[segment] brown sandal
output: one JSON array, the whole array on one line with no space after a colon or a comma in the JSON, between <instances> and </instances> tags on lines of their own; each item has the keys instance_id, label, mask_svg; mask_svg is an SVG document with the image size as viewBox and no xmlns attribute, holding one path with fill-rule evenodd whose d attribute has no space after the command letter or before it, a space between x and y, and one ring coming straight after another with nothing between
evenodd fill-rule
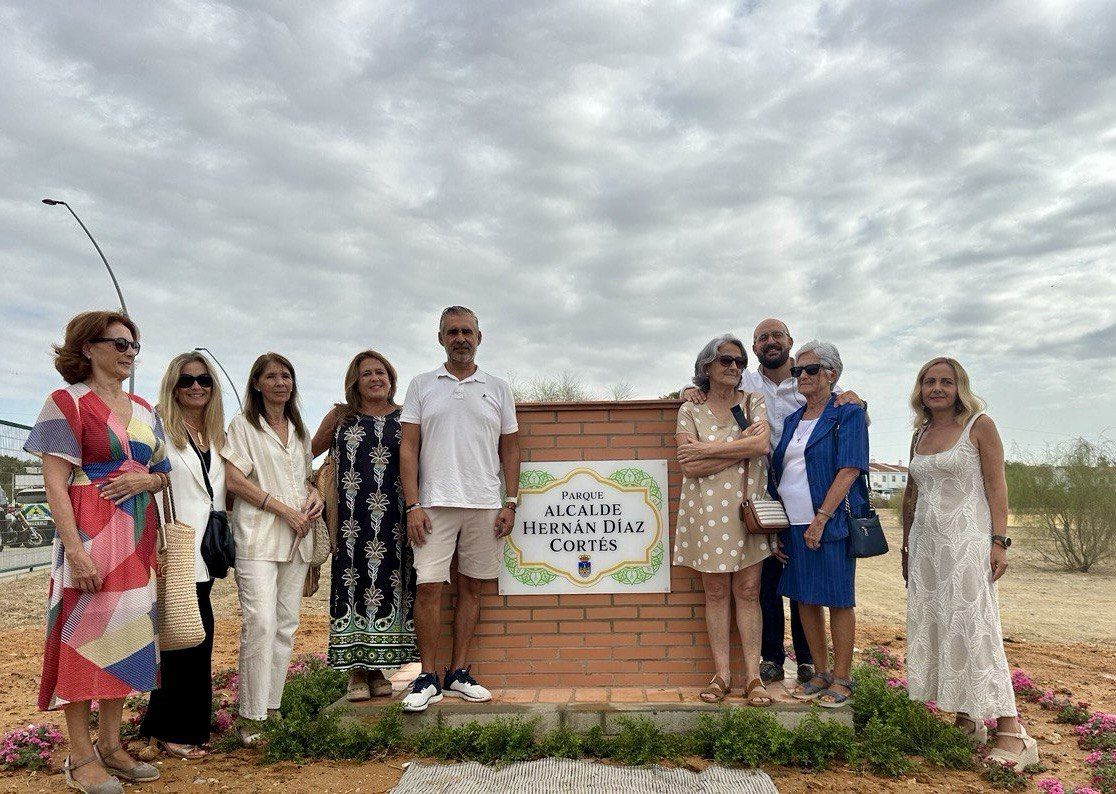
<instances>
[{"instance_id":1,"label":"brown sandal","mask_svg":"<svg viewBox=\"0 0 1116 794\"><path fill-rule=\"evenodd\" d=\"M718 703L723 701L732 692L726 683L719 675L715 675L708 685L700 691L700 697L704 702L713 703Z\"/></svg>"},{"instance_id":2,"label":"brown sandal","mask_svg":"<svg viewBox=\"0 0 1116 794\"><path fill-rule=\"evenodd\" d=\"M760 678L755 678L747 685L745 696L747 705L754 707L767 707L771 705L773 701L767 691L766 687ZM753 694L757 689L762 690L763 694Z\"/></svg>"}]
</instances>

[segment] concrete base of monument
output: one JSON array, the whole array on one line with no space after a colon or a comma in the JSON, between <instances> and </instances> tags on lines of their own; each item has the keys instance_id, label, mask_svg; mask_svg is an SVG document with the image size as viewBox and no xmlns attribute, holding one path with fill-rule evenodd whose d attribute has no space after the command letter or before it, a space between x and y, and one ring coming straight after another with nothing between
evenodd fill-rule
<instances>
[{"instance_id":1,"label":"concrete base of monument","mask_svg":"<svg viewBox=\"0 0 1116 794\"><path fill-rule=\"evenodd\" d=\"M536 720L536 732L542 733L563 728L582 734L598 726L607 736L620 732L620 718L647 717L664 731L676 733L692 729L701 715L714 714L725 707L748 708L739 690L719 704L704 703L699 696L700 688L664 687L641 688L590 687L493 690L493 700L483 703L472 703L448 697L423 712L403 715L404 732L409 733L437 723L452 727L474 722L481 724L510 719ZM774 703L763 709L785 727L792 730L812 710L824 721L834 721L853 727L852 708L827 709L794 700L781 683L767 687ZM374 723L384 711L396 705L416 671L405 668L391 678L396 691L392 698L385 697L354 703L341 699L328 708L341 712L343 720Z\"/></svg>"}]
</instances>

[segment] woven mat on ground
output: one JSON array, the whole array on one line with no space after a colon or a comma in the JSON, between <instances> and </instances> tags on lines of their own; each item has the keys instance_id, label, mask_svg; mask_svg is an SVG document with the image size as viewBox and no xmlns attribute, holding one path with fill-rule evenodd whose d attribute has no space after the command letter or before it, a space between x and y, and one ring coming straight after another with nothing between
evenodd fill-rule
<instances>
[{"instance_id":1,"label":"woven mat on ground","mask_svg":"<svg viewBox=\"0 0 1116 794\"><path fill-rule=\"evenodd\" d=\"M605 765L589 761L548 758L534 761L518 763L499 769L487 767L474 762L448 765L423 765L412 761L391 794L488 794L492 792L530 792L534 794L565 794L575 792L605 792L619 794L777 794L777 789L768 775L762 771L730 769L713 766L700 773L682 769L655 766L634 768Z\"/></svg>"}]
</instances>

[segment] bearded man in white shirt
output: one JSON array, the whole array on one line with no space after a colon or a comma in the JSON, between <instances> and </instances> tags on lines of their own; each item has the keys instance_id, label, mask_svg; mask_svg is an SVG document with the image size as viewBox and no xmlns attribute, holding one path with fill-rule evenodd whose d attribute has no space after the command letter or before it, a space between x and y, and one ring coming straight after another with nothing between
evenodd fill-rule
<instances>
[{"instance_id":1,"label":"bearded man in white shirt","mask_svg":"<svg viewBox=\"0 0 1116 794\"><path fill-rule=\"evenodd\" d=\"M451 306L442 312L437 338L448 354L445 365L415 377L408 388L401 415L400 465L409 539L413 547L417 586L413 618L422 669L402 703L404 712L419 712L448 695L474 702L491 700L491 693L472 678L465 659L479 618L481 581L498 577L500 546L514 525L519 479L520 453L514 401L509 384L479 369L474 359L482 338L476 314L463 306ZM443 583L450 581L450 564L457 554L457 600L454 622L453 659L440 682L437 663ZM501 474L506 497L501 501Z\"/></svg>"},{"instance_id":2,"label":"bearded man in white shirt","mask_svg":"<svg viewBox=\"0 0 1116 794\"><path fill-rule=\"evenodd\" d=\"M742 371L739 389L764 395L771 432L772 449L778 445L785 419L807 402L798 392L796 379L791 377L790 369L794 362L790 355L794 343L788 328L781 320L769 318L758 324L753 334L753 350L759 362L758 371ZM784 646L785 622L782 600L776 590L785 557L778 553L764 560L760 586L760 601L763 620L760 675L765 685L784 678L785 650ZM797 677L800 682L809 681L813 675L813 662L799 618L797 602L790 600L792 643L798 668ZM699 404L705 402L705 394L694 386L681 391L682 399ZM867 408L854 392L835 388L837 405L860 401ZM697 460L701 448L691 444L695 449L678 448L679 461Z\"/></svg>"}]
</instances>

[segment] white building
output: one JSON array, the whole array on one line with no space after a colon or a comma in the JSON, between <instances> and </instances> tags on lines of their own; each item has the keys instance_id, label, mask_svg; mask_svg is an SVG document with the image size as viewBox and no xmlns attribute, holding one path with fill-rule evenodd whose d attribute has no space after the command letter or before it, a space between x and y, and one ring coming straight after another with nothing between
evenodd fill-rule
<instances>
[{"instance_id":1,"label":"white building","mask_svg":"<svg viewBox=\"0 0 1116 794\"><path fill-rule=\"evenodd\" d=\"M869 468L869 487L873 494L886 497L897 491L902 491L906 486L908 474L908 468L901 463L890 464L871 461Z\"/></svg>"}]
</instances>

